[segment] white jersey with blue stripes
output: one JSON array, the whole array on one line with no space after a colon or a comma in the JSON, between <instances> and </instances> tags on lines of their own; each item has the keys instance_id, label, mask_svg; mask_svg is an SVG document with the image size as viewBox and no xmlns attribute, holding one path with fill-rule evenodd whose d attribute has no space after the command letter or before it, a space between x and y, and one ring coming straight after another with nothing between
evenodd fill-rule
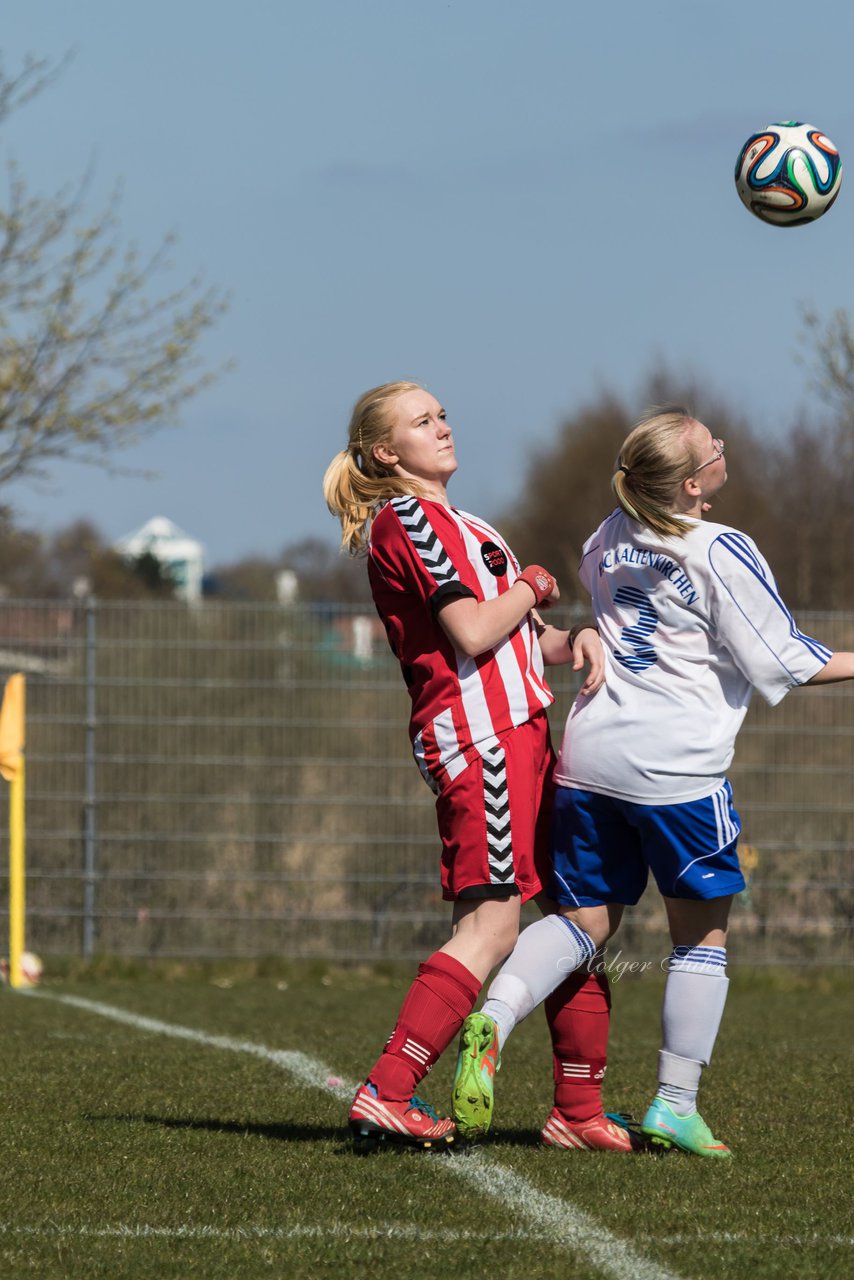
<instances>
[{"instance_id":1,"label":"white jersey with blue stripes","mask_svg":"<svg viewBox=\"0 0 854 1280\"><path fill-rule=\"evenodd\" d=\"M772 572L751 539L733 527L694 519L686 536L662 538L617 509L585 544L580 570L581 581L589 591L607 660L606 683L594 696L577 699L569 715L555 775L557 783L645 804L681 803L709 796L721 786L733 755L736 738L755 688L773 706L792 688L810 680L831 658L831 651L801 632L778 592Z\"/></svg>"}]
</instances>

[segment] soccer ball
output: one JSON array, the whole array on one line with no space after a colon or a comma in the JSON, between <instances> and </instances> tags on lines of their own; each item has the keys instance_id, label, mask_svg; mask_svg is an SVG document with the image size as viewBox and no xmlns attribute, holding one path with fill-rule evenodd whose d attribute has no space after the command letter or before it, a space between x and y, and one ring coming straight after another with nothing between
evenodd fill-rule
<instances>
[{"instance_id":1,"label":"soccer ball","mask_svg":"<svg viewBox=\"0 0 854 1280\"><path fill-rule=\"evenodd\" d=\"M42 979L44 968L41 958L32 952L25 951L21 953L20 960L21 979L23 985L33 987L38 985Z\"/></svg>"},{"instance_id":2,"label":"soccer ball","mask_svg":"<svg viewBox=\"0 0 854 1280\"><path fill-rule=\"evenodd\" d=\"M21 987L35 987L39 984L43 975L43 963L40 957L30 952L21 952L20 961ZM10 965L8 960L4 958L0 962L0 981L7 983L10 979Z\"/></svg>"},{"instance_id":3,"label":"soccer ball","mask_svg":"<svg viewBox=\"0 0 854 1280\"><path fill-rule=\"evenodd\" d=\"M827 136L810 124L791 121L772 124L749 138L742 148L735 169L736 188L744 205L762 221L781 226L794 226L814 221L829 209L838 195L842 177L842 164L837 149Z\"/></svg>"}]
</instances>

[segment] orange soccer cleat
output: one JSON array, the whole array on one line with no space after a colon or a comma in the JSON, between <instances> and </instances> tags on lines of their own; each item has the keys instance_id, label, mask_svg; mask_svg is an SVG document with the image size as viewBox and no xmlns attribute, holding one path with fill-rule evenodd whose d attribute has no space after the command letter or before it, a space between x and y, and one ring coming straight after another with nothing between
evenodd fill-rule
<instances>
[{"instance_id":1,"label":"orange soccer cleat","mask_svg":"<svg viewBox=\"0 0 854 1280\"><path fill-rule=\"evenodd\" d=\"M456 1138L453 1120L441 1119L430 1105L415 1095L405 1101L387 1100L378 1097L376 1087L368 1081L357 1090L349 1115L349 1124L358 1153L365 1153L376 1150L382 1141L411 1146L425 1151L450 1149Z\"/></svg>"},{"instance_id":2,"label":"orange soccer cleat","mask_svg":"<svg viewBox=\"0 0 854 1280\"><path fill-rule=\"evenodd\" d=\"M546 1145L590 1151L612 1151L628 1153L648 1150L648 1145L644 1138L632 1128L628 1127L631 1122L626 1118L601 1113L588 1120L580 1121L568 1121L557 1108L553 1108L541 1133L541 1141Z\"/></svg>"}]
</instances>

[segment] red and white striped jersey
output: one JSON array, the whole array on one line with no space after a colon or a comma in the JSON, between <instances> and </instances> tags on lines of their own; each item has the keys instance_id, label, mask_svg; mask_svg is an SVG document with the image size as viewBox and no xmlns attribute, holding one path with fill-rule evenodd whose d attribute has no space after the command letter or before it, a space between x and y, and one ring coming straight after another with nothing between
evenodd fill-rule
<instances>
[{"instance_id":1,"label":"red and white striped jersey","mask_svg":"<svg viewBox=\"0 0 854 1280\"><path fill-rule=\"evenodd\" d=\"M368 569L374 601L412 697L410 731L415 757L425 779L436 791L465 768L471 759L492 749L501 735L550 705L554 698L545 680L542 656L530 613L499 645L473 658L457 650L437 620L439 604L453 597L468 596L484 602L507 592L519 574L519 562L497 532L483 520L430 500L409 496L391 499L372 523Z\"/></svg>"}]
</instances>

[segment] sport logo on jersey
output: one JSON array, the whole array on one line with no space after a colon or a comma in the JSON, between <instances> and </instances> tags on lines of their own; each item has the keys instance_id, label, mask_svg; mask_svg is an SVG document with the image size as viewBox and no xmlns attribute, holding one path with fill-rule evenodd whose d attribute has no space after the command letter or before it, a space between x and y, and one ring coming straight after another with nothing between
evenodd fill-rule
<instances>
[{"instance_id":1,"label":"sport logo on jersey","mask_svg":"<svg viewBox=\"0 0 854 1280\"><path fill-rule=\"evenodd\" d=\"M500 577L506 575L508 563L506 553L492 541L486 541L481 544L481 553L485 566L493 576Z\"/></svg>"}]
</instances>

